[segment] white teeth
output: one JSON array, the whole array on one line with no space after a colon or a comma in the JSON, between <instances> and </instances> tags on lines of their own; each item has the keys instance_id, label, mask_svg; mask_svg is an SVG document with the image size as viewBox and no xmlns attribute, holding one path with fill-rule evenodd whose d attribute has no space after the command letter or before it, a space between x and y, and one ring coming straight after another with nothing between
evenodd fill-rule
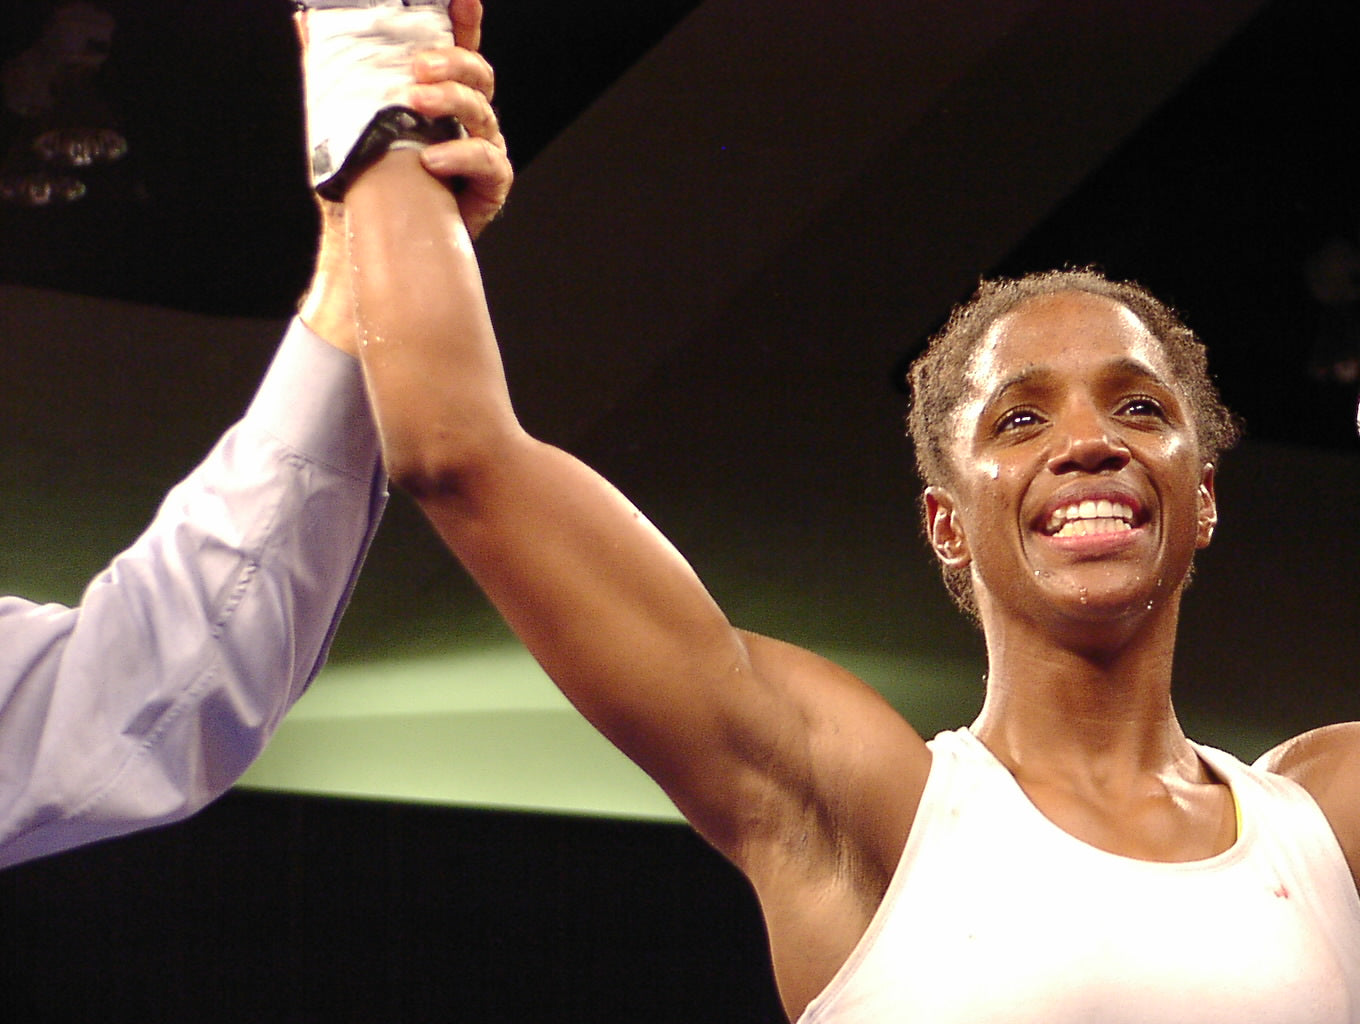
<instances>
[{"instance_id":1,"label":"white teeth","mask_svg":"<svg viewBox=\"0 0 1360 1024\"><path fill-rule=\"evenodd\" d=\"M1067 522L1053 535L1059 537L1077 537L1116 532L1124 532L1132 529L1131 525L1123 519L1107 518L1097 518L1093 519L1075 519Z\"/></svg>"},{"instance_id":2,"label":"white teeth","mask_svg":"<svg viewBox=\"0 0 1360 1024\"><path fill-rule=\"evenodd\" d=\"M1132 529L1133 512L1131 507L1122 503L1101 499L1083 501L1062 507L1054 511L1047 525L1049 534L1061 537L1086 536L1102 533L1121 532Z\"/></svg>"}]
</instances>

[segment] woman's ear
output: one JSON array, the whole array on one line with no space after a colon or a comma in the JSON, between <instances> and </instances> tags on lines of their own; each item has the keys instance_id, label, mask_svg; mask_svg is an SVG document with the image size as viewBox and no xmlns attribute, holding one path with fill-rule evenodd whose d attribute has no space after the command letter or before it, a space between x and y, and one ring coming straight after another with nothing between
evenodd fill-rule
<instances>
[{"instance_id":1,"label":"woman's ear","mask_svg":"<svg viewBox=\"0 0 1360 1024\"><path fill-rule=\"evenodd\" d=\"M931 486L926 489L924 496L927 535L931 545L940 561L947 567L953 569L963 568L969 564L971 557L962 524L957 513L952 495L943 487Z\"/></svg>"},{"instance_id":2,"label":"woman's ear","mask_svg":"<svg viewBox=\"0 0 1360 1024\"><path fill-rule=\"evenodd\" d=\"M1218 520L1214 482L1215 468L1212 463L1207 463L1204 468L1198 494L1198 519L1197 548L1206 548L1212 539Z\"/></svg>"}]
</instances>

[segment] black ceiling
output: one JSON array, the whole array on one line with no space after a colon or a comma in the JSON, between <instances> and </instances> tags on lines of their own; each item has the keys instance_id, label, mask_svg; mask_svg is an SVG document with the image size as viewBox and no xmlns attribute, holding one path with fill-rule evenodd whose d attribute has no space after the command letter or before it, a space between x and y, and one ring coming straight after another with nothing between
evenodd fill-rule
<instances>
[{"instance_id":1,"label":"black ceiling","mask_svg":"<svg viewBox=\"0 0 1360 1024\"><path fill-rule=\"evenodd\" d=\"M1245 415L1251 436L1355 450L1356 380L1342 377L1360 370L1360 172L1355 141L1360 107L1360 5L1346 0L1283 0L1269 5L995 270L1009 272L1095 260L1117 275L1135 276L1181 308L1211 347L1211 361L1232 406Z\"/></svg>"},{"instance_id":2,"label":"black ceiling","mask_svg":"<svg viewBox=\"0 0 1360 1024\"><path fill-rule=\"evenodd\" d=\"M1135 274L1182 307L1213 345L1214 365L1231 403L1246 414L1255 437L1353 450L1355 383L1341 378L1358 349L1360 178L1353 153L1360 65L1355 57L1360 7L1351 0L1276 0L1001 262L978 272L1009 272L1063 263L1097 262L1116 274ZM38 209L0 203L0 280L220 314L278 317L288 312L308 273L315 218L301 172L299 93L287 0L98 0L118 20L112 51L95 84L130 146L125 160L83 173L90 192L78 202ZM698 0L593 0L567 5L538 0L488 2L485 49L500 73L498 104L520 168L693 8ZM3 9L3 56L10 57L33 40L55 3L12 0ZM1 123L8 171L32 162L25 147L44 124L6 111ZM1332 293L1315 283L1325 267Z\"/></svg>"},{"instance_id":3,"label":"black ceiling","mask_svg":"<svg viewBox=\"0 0 1360 1024\"><path fill-rule=\"evenodd\" d=\"M0 280L228 315L276 316L289 312L309 272L316 223L301 164L301 98L289 0L94 0L117 19L111 54L98 76L99 92L130 145L126 159L79 173L90 190L82 200L35 210L0 204ZM488 3L484 51L497 67L501 83L498 101L517 166L525 164L690 9L698 0L597 0L565 5L538 0ZM0 30L6 59L33 42L60 0L6 0ZM6 109L1 125L9 169L28 165L26 146L47 126L46 119L20 118Z\"/></svg>"}]
</instances>

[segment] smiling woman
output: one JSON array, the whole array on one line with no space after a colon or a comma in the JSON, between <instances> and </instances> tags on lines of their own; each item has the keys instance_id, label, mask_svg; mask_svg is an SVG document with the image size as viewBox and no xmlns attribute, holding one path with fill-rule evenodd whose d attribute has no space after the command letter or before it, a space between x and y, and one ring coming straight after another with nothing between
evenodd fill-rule
<instances>
[{"instance_id":1,"label":"smiling woman","mask_svg":"<svg viewBox=\"0 0 1360 1024\"><path fill-rule=\"evenodd\" d=\"M1136 283L1112 281L1093 269L1039 272L1023 278L985 281L969 301L959 306L911 369L910 380L913 398L908 424L916 453L919 474L929 489L950 479L953 440L961 428L962 405L977 397L976 365L997 327L1025 302L1066 293L1106 298L1133 333L1146 335L1167 365L1165 378L1176 382L1176 393L1193 420L1201 460L1212 465L1237 441L1240 429L1236 418L1222 403L1209 375L1205 347L1173 310ZM977 612L971 576L947 558L941 558L941 570L947 588L965 614L976 620ZM1123 396L1129 404L1122 414L1132 418L1160 415L1161 407L1156 400L1133 389ZM1022 366L1015 378L998 384L992 403L1009 396L1021 385L1038 386L1035 367ZM1021 406L1006 409L1008 431L1037 426L1036 413ZM1168 385L1144 363L1121 363L1122 369L1133 376L1150 373L1149 382L1165 391Z\"/></svg>"},{"instance_id":2,"label":"smiling woman","mask_svg":"<svg viewBox=\"0 0 1360 1024\"><path fill-rule=\"evenodd\" d=\"M1161 343L1126 306L1088 290L1036 294L1005 312L974 336L974 349L964 359L936 365L939 372L959 375L963 384L957 406L946 416L912 415L913 427L933 426L937 433L917 436L926 488L927 529L951 588L965 609L980 615L979 603L994 598L1011 568L1003 561L994 580L982 551L1014 536L1022 540L1021 584L1062 584L1079 598L1083 612L1095 611L1118 563L1132 565L1137 583L1153 583L1161 594L1178 594L1190 560L1152 567L1141 564L1139 544L1155 544L1159 551L1178 534L1162 526L1159 501L1179 494L1181 487L1157 487L1149 477L1153 466L1199 488L1197 517L1205 522L1204 545L1214 522L1212 482L1214 447L1200 442L1197 422L1211 418L1211 410L1196 415L1187 391L1172 383L1174 371ZM1103 501L1111 514L1115 503L1130 509L1120 529L1092 529ZM1013 498L1017 529L983 516L983 509L1001 510ZM967 516L957 515L960 500L974 503ZM965 522L977 533L969 545ZM918 366L915 379L929 378Z\"/></svg>"},{"instance_id":3,"label":"smiling woman","mask_svg":"<svg viewBox=\"0 0 1360 1024\"><path fill-rule=\"evenodd\" d=\"M825 658L732 625L676 550L610 484L570 455L529 435L516 417L458 201L411 151L386 153L356 177L343 203L366 376L389 468L572 704L659 783L690 822L750 879L765 917L777 982L789 1017L816 1023L908 1020L1171 1024L1192 1009L1198 1021L1343 1024L1360 1000L1360 903L1348 862L1360 865L1360 816L1353 810L1360 760L1354 726L1313 736L1255 768L1185 738L1170 699L1180 599L1195 552L1209 543L1216 520L1215 462L1235 433L1207 378L1203 348L1169 311L1141 289L1084 272L989 285L932 346L916 371L928 532L942 566L967 581L988 646L987 699L975 724L926 742L871 687Z\"/></svg>"}]
</instances>

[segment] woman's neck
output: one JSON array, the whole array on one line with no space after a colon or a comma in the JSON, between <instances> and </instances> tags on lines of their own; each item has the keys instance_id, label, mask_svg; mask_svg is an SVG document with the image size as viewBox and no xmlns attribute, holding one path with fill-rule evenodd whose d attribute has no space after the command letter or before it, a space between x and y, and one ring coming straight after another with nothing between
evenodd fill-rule
<instances>
[{"instance_id":1,"label":"woman's neck","mask_svg":"<svg viewBox=\"0 0 1360 1024\"><path fill-rule=\"evenodd\" d=\"M1033 628L1025 622L990 623L987 632L989 668L986 701L972 730L1007 764L1048 762L1056 770L1062 762L1071 768L1121 764L1126 771L1159 770L1193 757L1176 717L1170 696L1176 622L1173 616L1151 616L1138 628L1109 642L1098 628L1073 638L1054 639L1054 630Z\"/></svg>"}]
</instances>

